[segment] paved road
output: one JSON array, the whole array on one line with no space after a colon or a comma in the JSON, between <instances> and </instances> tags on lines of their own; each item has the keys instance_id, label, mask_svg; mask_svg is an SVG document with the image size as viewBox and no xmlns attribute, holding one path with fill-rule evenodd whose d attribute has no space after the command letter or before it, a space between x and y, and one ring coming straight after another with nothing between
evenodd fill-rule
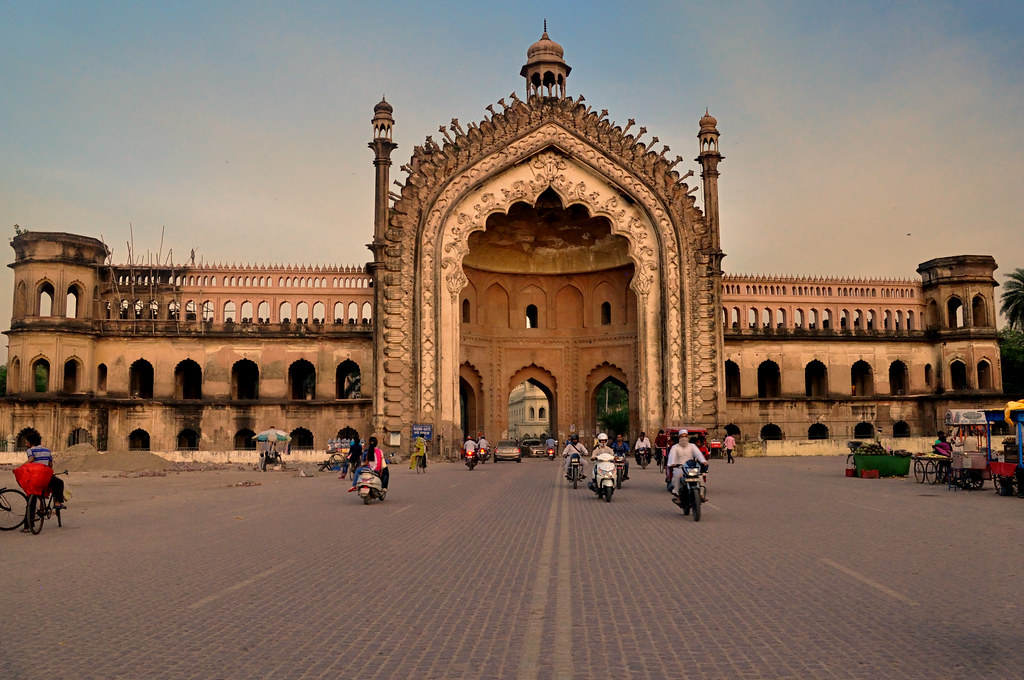
<instances>
[{"instance_id":1,"label":"paved road","mask_svg":"<svg viewBox=\"0 0 1024 680\"><path fill-rule=\"evenodd\" d=\"M839 458L715 460L704 518L696 524L671 504L655 470L638 470L608 505L585 489L571 490L560 480L555 463L539 460L484 465L471 472L456 464L432 466L425 477L396 468L388 501L364 507L333 474L303 479L290 474L232 471L181 473L162 478L118 479L85 472L68 480L77 495L61 529L48 523L40 536L0 533L0 677L7 678L669 678L1019 678L1024 667L1024 501L984 492L954 492L901 480L847 480ZM252 488L229 486L246 478L263 483ZM0 471L0 485L13 482L10 472Z\"/></svg>"}]
</instances>

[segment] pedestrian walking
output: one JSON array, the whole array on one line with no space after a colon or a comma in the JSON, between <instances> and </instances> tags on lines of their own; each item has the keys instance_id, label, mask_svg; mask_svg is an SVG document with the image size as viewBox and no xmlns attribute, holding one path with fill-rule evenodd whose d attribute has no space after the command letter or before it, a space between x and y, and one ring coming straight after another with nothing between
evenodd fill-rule
<instances>
[{"instance_id":1,"label":"pedestrian walking","mask_svg":"<svg viewBox=\"0 0 1024 680\"><path fill-rule=\"evenodd\" d=\"M726 450L727 458L727 464L734 463L733 454L732 453L736 443L734 438L732 434L728 434L724 441L723 445Z\"/></svg>"}]
</instances>

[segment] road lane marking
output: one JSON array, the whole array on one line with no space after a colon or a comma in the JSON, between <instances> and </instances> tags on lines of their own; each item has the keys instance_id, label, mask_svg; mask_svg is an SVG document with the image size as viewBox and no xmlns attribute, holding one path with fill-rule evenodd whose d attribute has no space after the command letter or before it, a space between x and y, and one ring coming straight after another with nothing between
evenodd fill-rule
<instances>
[{"instance_id":1,"label":"road lane marking","mask_svg":"<svg viewBox=\"0 0 1024 680\"><path fill-rule=\"evenodd\" d=\"M393 516L396 515L412 507L411 505L409 506L402 507L390 513L392 517Z\"/></svg>"},{"instance_id":2,"label":"road lane marking","mask_svg":"<svg viewBox=\"0 0 1024 680\"><path fill-rule=\"evenodd\" d=\"M284 568L293 562L291 558L280 564L257 574L198 601L189 606L189 609L196 609L205 605L217 599L246 586L251 585Z\"/></svg>"},{"instance_id":3,"label":"road lane marking","mask_svg":"<svg viewBox=\"0 0 1024 680\"><path fill-rule=\"evenodd\" d=\"M862 575L854 570L828 559L820 558L822 562L887 595L892 598L900 601L911 606L917 606L916 602L900 593L885 586Z\"/></svg>"},{"instance_id":4,"label":"road lane marking","mask_svg":"<svg viewBox=\"0 0 1024 680\"><path fill-rule=\"evenodd\" d=\"M517 676L518 680L536 680L539 675L539 663L550 580L559 507L558 494L562 486L555 483L550 505L550 509L539 555L537 561L537 573L533 586L533 593L530 603L527 625L524 637L523 654Z\"/></svg>"}]
</instances>

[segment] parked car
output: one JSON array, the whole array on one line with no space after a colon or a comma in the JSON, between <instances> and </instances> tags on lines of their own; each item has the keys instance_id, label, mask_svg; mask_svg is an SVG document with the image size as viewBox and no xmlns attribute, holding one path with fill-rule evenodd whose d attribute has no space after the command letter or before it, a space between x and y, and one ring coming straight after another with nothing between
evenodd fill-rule
<instances>
[{"instance_id":1,"label":"parked car","mask_svg":"<svg viewBox=\"0 0 1024 680\"><path fill-rule=\"evenodd\" d=\"M543 443L538 439L526 439L521 442L521 450L524 455L539 457L543 457L545 454L545 448Z\"/></svg>"},{"instance_id":2,"label":"parked car","mask_svg":"<svg viewBox=\"0 0 1024 680\"><path fill-rule=\"evenodd\" d=\"M496 463L499 460L514 460L521 463L522 455L520 446L513 441L507 440L500 440L493 450L493 459Z\"/></svg>"}]
</instances>

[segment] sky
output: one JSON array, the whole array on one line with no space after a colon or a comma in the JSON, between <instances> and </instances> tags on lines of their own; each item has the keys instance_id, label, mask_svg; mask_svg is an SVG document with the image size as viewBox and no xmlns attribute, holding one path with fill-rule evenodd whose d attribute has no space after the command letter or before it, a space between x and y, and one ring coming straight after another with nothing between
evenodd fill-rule
<instances>
[{"instance_id":1,"label":"sky","mask_svg":"<svg viewBox=\"0 0 1024 680\"><path fill-rule=\"evenodd\" d=\"M104 239L117 263L126 262L129 240L135 253L181 264L193 249L204 262L362 264L368 260L374 207L370 117L383 94L394 107L394 179L416 145L454 117L464 124L484 118L486 105L526 88L519 71L546 18L549 36L563 46L571 72L566 88L620 124L632 117L686 160L676 169L696 171L698 121L707 108L719 120L721 238L726 272L917 278L916 266L931 258L957 254L992 254L998 263L997 281L1024 263L1024 4L1018 1L836 2L514 2L226 2L0 1L0 230L65 231ZM9 267L0 272L0 327L9 328L13 281Z\"/></svg>"}]
</instances>

